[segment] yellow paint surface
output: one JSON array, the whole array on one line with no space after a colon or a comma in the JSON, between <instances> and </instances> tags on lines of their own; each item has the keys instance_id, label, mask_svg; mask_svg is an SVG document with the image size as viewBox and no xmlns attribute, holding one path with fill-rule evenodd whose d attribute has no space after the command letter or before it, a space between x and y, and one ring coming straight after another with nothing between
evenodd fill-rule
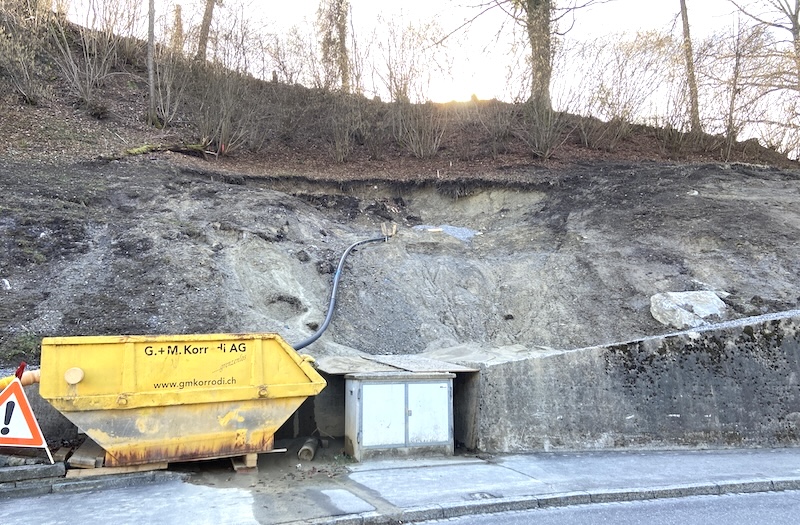
<instances>
[{"instance_id":1,"label":"yellow paint surface","mask_svg":"<svg viewBox=\"0 0 800 525\"><path fill-rule=\"evenodd\" d=\"M301 357L276 334L204 334L200 335L75 337L45 338L42 343L40 394L106 450L106 464L118 466L161 461L179 461L268 451L272 446L274 433L297 409L308 396L317 395L325 386L325 381L315 370L310 359ZM83 378L73 385L76 375L75 368L83 371Z\"/></svg>"},{"instance_id":2,"label":"yellow paint surface","mask_svg":"<svg viewBox=\"0 0 800 525\"><path fill-rule=\"evenodd\" d=\"M71 337L43 338L41 365L41 395L61 410L128 409L137 407L200 403L217 401L317 395L326 384L310 363L302 358L276 334L203 334L199 335ZM67 371L76 368L84 372L83 380L71 386L65 378Z\"/></svg>"}]
</instances>

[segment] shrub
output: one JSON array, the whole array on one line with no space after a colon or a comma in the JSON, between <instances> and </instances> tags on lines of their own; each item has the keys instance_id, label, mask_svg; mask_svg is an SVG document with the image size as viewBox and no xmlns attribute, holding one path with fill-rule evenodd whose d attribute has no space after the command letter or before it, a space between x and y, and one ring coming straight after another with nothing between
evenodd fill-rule
<instances>
[{"instance_id":1,"label":"shrub","mask_svg":"<svg viewBox=\"0 0 800 525\"><path fill-rule=\"evenodd\" d=\"M435 156L439 148L446 129L447 117L447 108L430 102L422 104L415 104L404 101L392 102L392 124L395 139L404 147L416 157L421 159Z\"/></svg>"},{"instance_id":2,"label":"shrub","mask_svg":"<svg viewBox=\"0 0 800 525\"><path fill-rule=\"evenodd\" d=\"M488 138L492 157L496 158L498 154L504 153L508 142L513 136L513 131L515 122L519 116L517 105L511 104L503 103L495 99L487 102L474 101L478 119Z\"/></svg>"},{"instance_id":3,"label":"shrub","mask_svg":"<svg viewBox=\"0 0 800 525\"><path fill-rule=\"evenodd\" d=\"M359 97L341 93L334 93L326 97L327 115L325 122L325 130L330 152L334 160L339 163L345 162L350 157L359 138L359 132L363 126L363 106L360 102Z\"/></svg>"},{"instance_id":4,"label":"shrub","mask_svg":"<svg viewBox=\"0 0 800 525\"><path fill-rule=\"evenodd\" d=\"M42 51L42 32L38 26L31 23L20 25L19 21L10 16L3 16L0 20L0 76L7 78L24 103L31 105L38 105L46 94L45 87L39 78L37 56ZM2 15L8 15L4 11Z\"/></svg>"},{"instance_id":5,"label":"shrub","mask_svg":"<svg viewBox=\"0 0 800 525\"><path fill-rule=\"evenodd\" d=\"M78 99L80 105L96 115L104 114L96 89L101 87L116 63L116 46L119 39L112 31L96 31L58 19L53 19L49 27L50 38L52 45L52 58L73 93Z\"/></svg>"},{"instance_id":6,"label":"shrub","mask_svg":"<svg viewBox=\"0 0 800 525\"><path fill-rule=\"evenodd\" d=\"M545 159L550 158L556 149L564 143L570 134L567 129L566 114L559 112L547 107L542 107L532 102L527 102L522 106L521 118L514 133L526 146L533 157Z\"/></svg>"}]
</instances>

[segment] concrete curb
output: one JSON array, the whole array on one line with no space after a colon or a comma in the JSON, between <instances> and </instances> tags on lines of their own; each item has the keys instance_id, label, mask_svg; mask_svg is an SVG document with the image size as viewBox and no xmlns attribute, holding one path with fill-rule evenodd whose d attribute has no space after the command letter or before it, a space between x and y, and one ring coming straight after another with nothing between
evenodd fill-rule
<instances>
[{"instance_id":1,"label":"concrete curb","mask_svg":"<svg viewBox=\"0 0 800 525\"><path fill-rule=\"evenodd\" d=\"M63 475L63 462L60 476L54 477L44 477L37 479L22 479L14 482L0 483L0 500L44 495L49 494L72 493L93 490L105 490L173 480L187 480L188 474L167 471L154 471L125 474L118 474L85 478L66 479Z\"/></svg>"},{"instance_id":2,"label":"concrete curb","mask_svg":"<svg viewBox=\"0 0 800 525\"><path fill-rule=\"evenodd\" d=\"M28 480L63 477L66 471L65 463L61 462L57 462L51 465L45 464L26 465L0 468L0 484L13 483Z\"/></svg>"},{"instance_id":3,"label":"concrete curb","mask_svg":"<svg viewBox=\"0 0 800 525\"><path fill-rule=\"evenodd\" d=\"M597 503L624 502L708 495L719 495L735 493L751 493L793 490L800 490L800 478L778 478L774 479L755 479L627 489L604 489L471 501L456 502L424 507L407 508L394 513L371 512L300 521L293 523L349 525L384 525L452 518L469 515L531 510L538 508L552 508Z\"/></svg>"}]
</instances>

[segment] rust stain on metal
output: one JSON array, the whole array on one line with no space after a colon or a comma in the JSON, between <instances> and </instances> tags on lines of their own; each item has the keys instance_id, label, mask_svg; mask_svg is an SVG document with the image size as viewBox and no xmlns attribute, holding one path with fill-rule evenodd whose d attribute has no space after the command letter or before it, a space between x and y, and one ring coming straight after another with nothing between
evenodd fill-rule
<instances>
[{"instance_id":1,"label":"rust stain on metal","mask_svg":"<svg viewBox=\"0 0 800 525\"><path fill-rule=\"evenodd\" d=\"M243 455L253 453L265 453L274 449L274 436L264 436L264 438L252 443L214 443L207 446L199 446L188 443L178 448L174 447L165 447L149 446L143 449L133 450L129 447L121 448L112 452L106 451L105 466L126 466L165 462L182 462L215 459Z\"/></svg>"}]
</instances>

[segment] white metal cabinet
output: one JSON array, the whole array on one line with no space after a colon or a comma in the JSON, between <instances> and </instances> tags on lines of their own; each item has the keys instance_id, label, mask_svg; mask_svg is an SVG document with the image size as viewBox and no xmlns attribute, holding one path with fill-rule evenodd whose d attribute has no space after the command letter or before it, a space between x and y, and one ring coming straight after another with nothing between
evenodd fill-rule
<instances>
[{"instance_id":1,"label":"white metal cabinet","mask_svg":"<svg viewBox=\"0 0 800 525\"><path fill-rule=\"evenodd\" d=\"M345 451L357 460L378 455L453 454L453 373L439 373L381 372L352 374L346 375L345 412Z\"/></svg>"}]
</instances>

